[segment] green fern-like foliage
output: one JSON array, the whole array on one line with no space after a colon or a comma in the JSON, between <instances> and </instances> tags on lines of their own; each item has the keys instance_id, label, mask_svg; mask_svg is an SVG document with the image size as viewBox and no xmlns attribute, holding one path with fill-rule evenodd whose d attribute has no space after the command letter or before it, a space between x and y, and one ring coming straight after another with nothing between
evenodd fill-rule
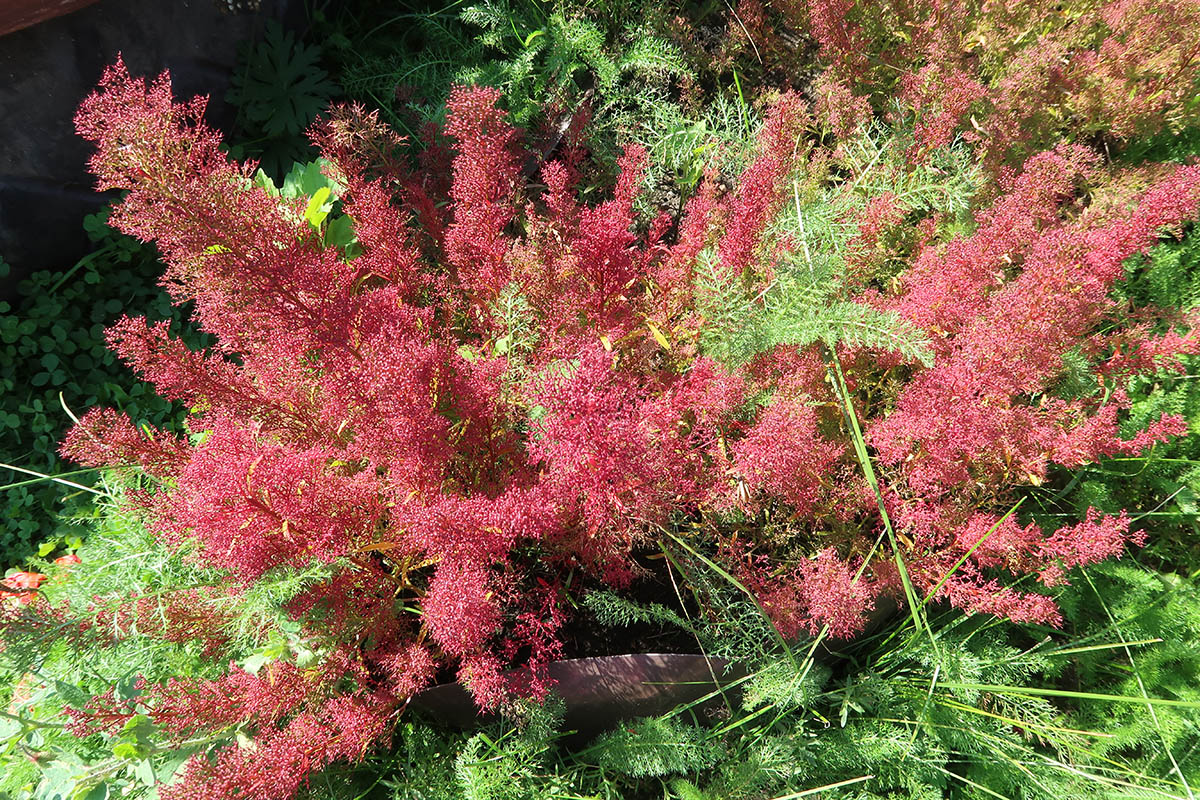
<instances>
[{"instance_id":1,"label":"green fern-like foliage","mask_svg":"<svg viewBox=\"0 0 1200 800\"><path fill-rule=\"evenodd\" d=\"M1189 309L1200 303L1200 239L1191 228L1186 236L1178 240L1165 242L1152 249L1142 261L1135 258L1128 266L1124 290L1132 301L1138 304Z\"/></svg>"},{"instance_id":2,"label":"green fern-like foliage","mask_svg":"<svg viewBox=\"0 0 1200 800\"><path fill-rule=\"evenodd\" d=\"M812 708L833 672L826 664L815 664L804 670L797 670L792 662L785 659L775 659L765 662L746 684L742 692L742 708L749 711L769 706L780 712Z\"/></svg>"},{"instance_id":3,"label":"green fern-like foliage","mask_svg":"<svg viewBox=\"0 0 1200 800\"><path fill-rule=\"evenodd\" d=\"M598 765L607 771L635 778L656 777L694 773L706 770L721 759L721 746L719 741L713 741L703 729L686 724L674 717L641 718L624 724L616 730L601 736L593 745Z\"/></svg>"},{"instance_id":4,"label":"green fern-like foliage","mask_svg":"<svg viewBox=\"0 0 1200 800\"><path fill-rule=\"evenodd\" d=\"M1080 653L1073 664L1080 684L1095 692L1135 698L1157 698L1195 704L1195 708L1178 705L1080 703L1074 715L1077 726L1102 730L1108 734L1093 745L1097 754L1143 774L1153 775L1177 785L1184 782L1194 790L1200 785L1200 592L1192 581L1169 575L1160 575L1132 564L1108 563L1091 568L1063 597L1064 613L1081 640L1119 643L1118 648Z\"/></svg>"},{"instance_id":5,"label":"green fern-like foliage","mask_svg":"<svg viewBox=\"0 0 1200 800\"><path fill-rule=\"evenodd\" d=\"M1109 514L1133 507L1150 509L1134 523L1139 527L1153 532L1147 555L1159 569L1193 570L1200 564L1200 438L1191 436L1157 444L1138 457L1113 458L1060 476L1057 483L1032 493L1047 521L1055 521L1064 515L1084 513L1090 506ZM1143 256L1132 257L1126 265L1127 279L1119 291L1135 303L1169 309L1179 314L1193 313L1200 302L1200 237L1191 227L1180 240L1162 242ZM1167 414L1180 415L1193 431L1200 431L1200 358L1185 355L1183 372L1168 371L1137 377L1123 385L1132 404L1123 421L1123 435L1130 437ZM1066 357L1059 392L1070 397L1097 393L1096 382L1076 380L1089 366L1084 355L1075 353ZM1160 334L1174 323L1169 320L1159 324Z\"/></svg>"},{"instance_id":6,"label":"green fern-like foliage","mask_svg":"<svg viewBox=\"0 0 1200 800\"><path fill-rule=\"evenodd\" d=\"M688 113L663 90L648 88L637 103L622 107L613 107L613 124L617 129L629 131L632 138L644 146L650 155L647 179L649 196L658 199L677 192L679 211L708 169L719 175L735 175L741 172L753 156L755 136L762 124L758 112L735 96L719 93L698 113Z\"/></svg>"},{"instance_id":7,"label":"green fern-like foliage","mask_svg":"<svg viewBox=\"0 0 1200 800\"><path fill-rule=\"evenodd\" d=\"M482 731L471 736L455 756L455 772L463 800L533 800L544 797L559 787L550 765L552 749L562 722L563 705L555 698L550 698L544 705L530 702L509 710L509 724L500 730Z\"/></svg>"},{"instance_id":8,"label":"green fern-like foliage","mask_svg":"<svg viewBox=\"0 0 1200 800\"><path fill-rule=\"evenodd\" d=\"M942 212L953 229L968 232L973 223L971 212L975 205L976 195L983 178L970 150L959 142L935 150L921 163L909 164L906 153L912 142L912 130L901 126L889 127L876 123L860 135L842 144L845 168L852 177L853 194L861 200L889 193L895 195L902 207L911 212Z\"/></svg>"},{"instance_id":9,"label":"green fern-like foliage","mask_svg":"<svg viewBox=\"0 0 1200 800\"><path fill-rule=\"evenodd\" d=\"M634 5L622 15L607 7L584 11L565 3L511 2L507 0L486 0L466 7L429 11L414 5L403 17L406 25L376 26L356 36L355 48L343 51L343 81L348 95L380 107L393 124L415 136L422 121L440 117L447 93L453 84L482 84L500 89L514 124L533 129L556 121L545 117L547 107L555 113L569 113L591 98L594 139L607 141L607 150L615 151L619 127L633 108L647 112L660 91L673 80L692 74L677 48L655 33L657 14L652 7Z\"/></svg>"},{"instance_id":10,"label":"green fern-like foliage","mask_svg":"<svg viewBox=\"0 0 1200 800\"><path fill-rule=\"evenodd\" d=\"M695 632L697 628L673 610L658 603L643 605L609 591L593 591L584 596L583 605L597 620L600 624L610 627L621 627L639 623L654 623L681 628L690 632Z\"/></svg>"},{"instance_id":11,"label":"green fern-like foliage","mask_svg":"<svg viewBox=\"0 0 1200 800\"><path fill-rule=\"evenodd\" d=\"M896 314L853 301L848 265L850 245L858 230L853 220L870 198L888 194L906 215L920 215L935 209L948 209L955 225L966 226L978 176L964 148L946 147L929 163L912 168L903 164L905 133L876 127L846 145L845 175L835 181L821 174L796 176L792 195L772 224L772 241L786 244L770 267L773 278L764 290L754 291L758 283L745 281L745 276L728 274L708 251L698 267L698 287L707 324L701 342L708 352L723 362L737 364L781 345L804 346L820 342L830 347L845 346L898 353L908 361L930 364L932 356L920 332ZM894 264L885 262L865 281L879 283L890 279L903 261L897 257Z\"/></svg>"},{"instance_id":12,"label":"green fern-like foliage","mask_svg":"<svg viewBox=\"0 0 1200 800\"><path fill-rule=\"evenodd\" d=\"M455 759L456 775L464 800L532 800L538 796L536 789L536 774L538 763L526 749L515 747L498 747L484 734L478 734L468 740Z\"/></svg>"},{"instance_id":13,"label":"green fern-like foliage","mask_svg":"<svg viewBox=\"0 0 1200 800\"><path fill-rule=\"evenodd\" d=\"M1122 162L1135 164L1150 162L1172 162L1183 163L1200 153L1200 128L1188 127L1179 131L1167 129L1147 138L1134 140L1128 143L1117 157Z\"/></svg>"},{"instance_id":14,"label":"green fern-like foliage","mask_svg":"<svg viewBox=\"0 0 1200 800\"><path fill-rule=\"evenodd\" d=\"M707 324L701 336L704 350L726 364L741 364L780 345L806 346L819 342L831 347L841 345L896 352L908 359L928 364L932 358L919 332L895 314L846 299L839 272L844 265L831 245L819 245L803 256L792 252L775 267L775 279L766 290L753 297L741 276L728 275L709 253L702 260L697 275Z\"/></svg>"},{"instance_id":15,"label":"green fern-like foliage","mask_svg":"<svg viewBox=\"0 0 1200 800\"><path fill-rule=\"evenodd\" d=\"M303 664L314 656L299 636L299 626L282 610L286 603L315 582L327 577L327 570L283 574L243 595L220 591L224 575L195 565L184 553L164 549L152 533L118 507L116 498L124 488L118 475L110 475L97 505L98 516L86 538L72 543L80 562L70 567L35 558L29 567L49 577L39 590L46 597L25 609L22 620L5 625L0 646L0 788L0 797L82 797L106 784L113 796L144 797L151 792L156 780L166 780L191 756L216 740L197 741L180 750L146 720L116 735L78 739L62 728L64 707L78 707L114 686L119 700L138 696L137 682L157 683L173 678L213 679L226 673L231 659L251 672L279 658ZM218 655L205 651L203 642L173 643L138 630L138 621L162 616L173 595L184 592L195 611L222 620ZM136 614L127 612L133 597L144 603ZM91 625L100 613L113 622L100 626ZM215 591L192 593L206 587L217 587Z\"/></svg>"}]
</instances>

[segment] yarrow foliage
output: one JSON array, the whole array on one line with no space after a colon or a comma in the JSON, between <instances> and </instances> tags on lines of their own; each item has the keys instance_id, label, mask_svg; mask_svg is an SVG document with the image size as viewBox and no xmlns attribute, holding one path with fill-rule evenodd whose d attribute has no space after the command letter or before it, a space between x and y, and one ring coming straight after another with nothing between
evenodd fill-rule
<instances>
[{"instance_id":1,"label":"yarrow foliage","mask_svg":"<svg viewBox=\"0 0 1200 800\"><path fill-rule=\"evenodd\" d=\"M218 342L209 352L191 352L160 326L127 317L109 331L114 349L164 394L191 407L187 435L140 429L112 410L91 411L64 442L64 453L86 465L139 464L157 487L130 497L163 539L231 577L225 591L243 591L276 574L315 574L286 606L312 653L304 668L285 659L210 681L183 679L144 687L136 706L103 694L71 715L79 733L114 731L140 713L177 739L241 730L255 742L194 757L163 797L289 798L313 769L358 757L383 738L407 699L451 665L487 708L548 691L545 665L560 654L568 571L620 589L646 571L634 556L665 528L688 520L756 595L783 635L855 636L881 597L901 595L896 557L918 588L970 610L1047 623L1058 619L1051 597L1004 588L1000 577L1032 575L1048 588L1063 583L1070 569L1121 553L1128 536L1129 518L1089 516L1054 532L1003 516L1018 489L1043 482L1051 469L1138 451L1183 430L1171 416L1132 438L1118 436L1123 397L1118 391L1071 398L1055 393L1068 353L1082 352L1099 387L1114 374L1153 368L1196 346L1192 336L1105 324L1127 311L1109 297L1123 265L1200 207L1200 167L1133 176L1142 188L1122 201L1086 208L1081 189L1107 180L1096 155L1074 146L1034 155L965 231L945 242L930 232L899 275L881 275L880 243L914 211L895 192L866 202L842 257L846 273L840 331L892 322L925 338L932 363L859 337L816 336L772 345L743 362L704 351L718 306L704 297L714 284L752 318L796 262L818 269L803 228L779 230L787 204L830 176L828 154L813 153L821 131L845 132L864 112L846 75L826 80L815 116L798 95L783 95L768 113L756 154L731 192L706 179L678 221L663 215L643 225L634 211L648 154L630 146L610 198L588 205L575 196L581 153L532 169L494 90L458 87L450 96L446 131L453 142L449 185L410 172L374 119L345 108L314 132L357 238L355 248L334 244L304 206L263 190L202 122L203 102L174 104L166 76L147 86L117 63L79 110L77 129L98 147L91 163L102 187L128 191L113 220L123 231L158 244L168 267L164 283ZM903 84L922 121L913 160L947 143L960 119L992 91L938 56L954 52L953 40L922 38L930 66ZM810 12L823 51L851 64L870 32L840 23L855 4L814 4ZM211 637L216 628L174 607L147 635ZM862 476L850 438L861 422L879 470L879 499ZM770 531L736 540L737 522L770 520ZM881 546L881 502L901 536ZM141 613L136 603L109 623L121 628ZM831 391L844 371L849 397ZM363 153L389 151L382 167Z\"/></svg>"}]
</instances>

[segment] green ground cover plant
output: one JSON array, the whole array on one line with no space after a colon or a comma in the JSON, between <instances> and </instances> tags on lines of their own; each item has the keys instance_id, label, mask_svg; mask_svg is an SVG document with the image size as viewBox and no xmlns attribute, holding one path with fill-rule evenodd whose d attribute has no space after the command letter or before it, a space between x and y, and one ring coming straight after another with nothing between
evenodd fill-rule
<instances>
[{"instance_id":1,"label":"green ground cover plant","mask_svg":"<svg viewBox=\"0 0 1200 800\"><path fill-rule=\"evenodd\" d=\"M181 341L167 323L123 317L106 334L119 356L186 413L152 426L119 408L90 409L62 445L68 458L106 473L96 531L8 576L0 608L6 670L5 791L42 797L499 797L1190 798L1197 781L1192 423L1194 221L1200 210L1200 168L1160 130L1191 131L1195 109L1190 6L1162 1L1149 12L1121 2L1050 6L745 2L718 9L485 5L354 19L339 47L342 85L378 108L337 107L309 132L321 158L274 176L231 157L203 121L203 101L176 102L166 76L148 84L114 65L78 116L101 186L129 192L111 216L117 229L159 247L171 300L190 304L204 343ZM573 623L667 629L750 670L735 692L658 717L632 721L583 745L568 741L546 665L571 652ZM455 675L502 723L460 735L408 711L412 693ZM418 95L405 88L421 46L442 43ZM297 71L305 110L326 77Z\"/></svg>"},{"instance_id":2,"label":"green ground cover plant","mask_svg":"<svg viewBox=\"0 0 1200 800\"><path fill-rule=\"evenodd\" d=\"M43 479L41 475L67 473L62 479L92 486L94 471L78 474L56 454L59 440L71 424L68 409L84 409L100 403L117 407L141 423L161 424L180 412L116 359L105 343L104 329L130 308L139 308L156 319L169 320L173 330L192 346L202 346L206 338L185 324L186 310L174 306L154 281L161 268L154 249L108 227L106 211L87 217L83 224L95 249L70 269L62 272L39 271L20 283L12 305L5 304L0 317L0 398L0 462L20 469L0 468L0 479L7 487L0 498L0 563L7 568L30 556L40 545L86 534L86 528L76 523L93 518L89 491Z\"/></svg>"},{"instance_id":3,"label":"green ground cover plant","mask_svg":"<svg viewBox=\"0 0 1200 800\"><path fill-rule=\"evenodd\" d=\"M39 270L17 286L13 302L0 309L3 409L0 413L0 462L33 472L0 468L0 479L5 487L0 532L0 566L15 566L40 547L58 546L65 538L86 535L87 526L75 524L94 518L91 492L41 477L71 471L58 459L57 446L70 423L70 409L106 405L117 407L139 422L157 425L181 414L181 407L165 402L114 357L104 340L104 330L123 310L138 309L154 318L171 320L172 329L193 348L204 346L209 340L186 324L187 310L174 305L156 283L162 269L155 249L108 226L108 207L82 220L93 249L67 270ZM280 180L295 162L313 153L305 131L338 90L320 67L321 49L270 21L260 42L245 44L226 100L237 109L235 155L256 157L267 175ZM95 475L90 471L60 478L91 487ZM8 267L0 259L0 278L6 278Z\"/></svg>"}]
</instances>

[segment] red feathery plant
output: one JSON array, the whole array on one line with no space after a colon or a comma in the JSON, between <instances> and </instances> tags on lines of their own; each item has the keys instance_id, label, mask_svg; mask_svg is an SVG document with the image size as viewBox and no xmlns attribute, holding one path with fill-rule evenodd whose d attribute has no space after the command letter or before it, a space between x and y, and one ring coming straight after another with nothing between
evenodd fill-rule
<instances>
[{"instance_id":1,"label":"red feathery plant","mask_svg":"<svg viewBox=\"0 0 1200 800\"><path fill-rule=\"evenodd\" d=\"M889 544L874 549L886 507L898 533L895 545L916 587L968 609L1048 622L1058 618L1049 596L1003 588L999 575L1032 576L1053 587L1069 568L1117 554L1127 538L1128 519L1096 517L1048 534L1000 515L1016 487L1041 482L1050 463L1073 466L1183 432L1172 417L1127 442L1116 434L1123 398L1064 400L1051 393L1066 352L1081 348L1100 380L1154 368L1197 345L1191 335L1152 336L1150 324L1110 330L1100 324L1119 310L1108 294L1125 260L1195 213L1200 200L1200 167L1144 176L1144 192L1080 211L1079 188L1102 177L1093 154L1069 146L1033 157L965 237L920 246L908 271L860 299L907 319L932 342L932 367L860 348L778 347L737 368L705 356L694 272L701 258L760 298L782 244L768 232L794 176L816 162L804 140L812 120L802 99L786 94L769 113L756 158L727 197L706 181L677 224L664 215L641 230L633 208L647 154L630 147L611 198L592 206L575 199L575 165L541 164L541 191L527 187L517 137L490 88L456 89L449 100L447 130L455 149L447 194L391 156L398 144L372 119L345 109L316 132L358 239L355 251L328 244L305 216L305 200L285 201L253 185L251 167L231 162L201 119L204 101L174 104L166 76L147 86L117 63L79 110L77 129L98 147L91 163L102 187L129 191L111 219L124 232L156 242L168 267L163 283L218 343L210 352L191 352L159 325L124 318L108 334L115 350L165 395L189 405L191 437L138 429L114 411L92 410L69 435L63 452L86 464L138 463L161 487L131 498L168 543L196 542L198 557L244 587L276 571L324 565L327 577L289 603L316 655L305 668L280 660L253 675L236 668L215 683L182 679L144 688L136 704L102 695L72 715L79 733L115 730L139 709L178 741L240 725L257 743L195 758L163 797L286 798L310 772L338 759L355 759L382 737L408 697L451 663L484 707L547 690L543 666L560 654L566 573L577 570L619 589L638 577L633 552L671 521L784 508L791 539L814 556L790 567L725 538L718 523L706 528L782 631L853 636L880 595L900 592ZM864 481L825 375L834 364L848 375L852 401L873 383L895 387L883 402L858 409L880 470L879 497ZM864 252L906 219L888 200L864 215L858 240ZM529 654L521 671L504 672L518 652ZM207 638L202 621L188 616L185 629ZM931 84L914 74L910 95Z\"/></svg>"}]
</instances>

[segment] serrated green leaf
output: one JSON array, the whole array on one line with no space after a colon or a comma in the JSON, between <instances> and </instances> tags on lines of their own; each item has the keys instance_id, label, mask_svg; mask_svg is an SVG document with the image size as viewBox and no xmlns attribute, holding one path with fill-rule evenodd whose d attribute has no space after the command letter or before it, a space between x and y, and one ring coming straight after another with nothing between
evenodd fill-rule
<instances>
[{"instance_id":1,"label":"serrated green leaf","mask_svg":"<svg viewBox=\"0 0 1200 800\"><path fill-rule=\"evenodd\" d=\"M114 697L119 700L128 700L133 699L141 695L142 691L137 685L140 678L140 674L134 673L130 673L117 682L114 688Z\"/></svg>"},{"instance_id":2,"label":"serrated green leaf","mask_svg":"<svg viewBox=\"0 0 1200 800\"><path fill-rule=\"evenodd\" d=\"M74 708L83 708L91 698L89 694L75 684L66 681L56 680L54 683L55 692L70 706Z\"/></svg>"}]
</instances>

